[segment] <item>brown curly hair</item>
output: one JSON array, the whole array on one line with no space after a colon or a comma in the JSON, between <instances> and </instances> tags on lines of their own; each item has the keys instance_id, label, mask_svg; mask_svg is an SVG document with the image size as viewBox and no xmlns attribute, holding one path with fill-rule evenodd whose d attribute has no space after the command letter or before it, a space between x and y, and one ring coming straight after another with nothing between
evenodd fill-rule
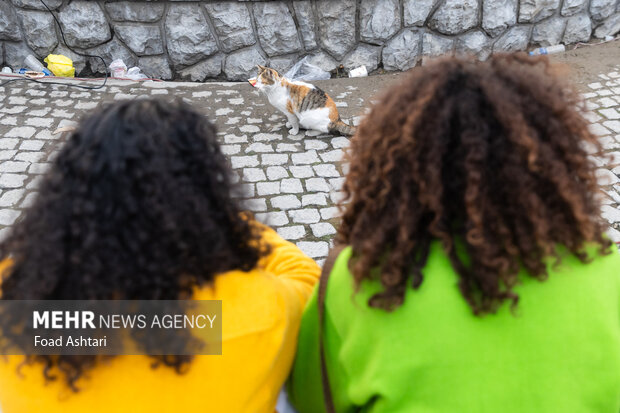
<instances>
[{"instance_id":1,"label":"brown curly hair","mask_svg":"<svg viewBox=\"0 0 620 413\"><path fill-rule=\"evenodd\" d=\"M414 70L399 84L387 91L361 123L348 154L350 170L345 183L344 214L336 242L352 245L353 257L349 264L357 285L365 279L380 279L383 289L369 300L369 305L389 310L402 304L408 284L417 289L423 281L423 272L432 240L440 240L459 278L460 290L476 314L494 312L505 299L517 305L518 295L513 291L520 268L541 281L547 277L547 257L560 261L560 245L585 263L589 258L583 249L588 244L598 244L601 255L608 251L611 243L603 234L606 226L600 218L595 167L586 150L587 142L600 152L601 148L580 112L584 104L576 91L562 82L546 58L535 58L522 54L496 55L484 63L467 58L446 58Z\"/></svg>"}]
</instances>

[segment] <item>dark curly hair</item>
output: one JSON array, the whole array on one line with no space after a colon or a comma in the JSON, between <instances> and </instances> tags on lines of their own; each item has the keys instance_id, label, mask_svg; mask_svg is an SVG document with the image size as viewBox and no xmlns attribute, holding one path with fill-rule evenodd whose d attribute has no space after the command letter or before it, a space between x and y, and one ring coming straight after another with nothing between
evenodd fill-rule
<instances>
[{"instance_id":1,"label":"dark curly hair","mask_svg":"<svg viewBox=\"0 0 620 413\"><path fill-rule=\"evenodd\" d=\"M561 246L584 262L589 259L583 247L591 243L600 246L600 253L605 255L612 243L603 235L606 226L600 218L595 167L586 150L587 143L600 152L602 148L588 129L588 122L581 116L582 100L574 90L561 81L546 58L535 58L522 54L496 55L484 63L468 58L447 58L412 71L403 82L388 90L365 118L352 142L348 159L351 167L344 186L346 204L337 241L352 246L353 256L349 264L357 286L365 279L379 279L383 289L369 300L369 305L390 310L402 304L408 285L418 289L422 282L432 240L440 240L460 280L460 290L476 314L492 313L506 299L517 305L518 295L513 291L520 267L541 281L547 277L547 258L552 257L559 263Z\"/></svg>"},{"instance_id":2,"label":"dark curly hair","mask_svg":"<svg viewBox=\"0 0 620 413\"><path fill-rule=\"evenodd\" d=\"M137 300L173 300L191 297L193 290L212 281L215 275L235 269L249 272L268 249L259 242L260 230L242 210L231 194L236 188L231 180L232 171L216 140L216 129L205 117L181 101L136 100L110 104L98 109L83 120L69 138L41 183L38 198L0 246L0 256L11 258L12 264L2 277L2 300L97 300L114 299ZM95 365L96 356L28 356L28 362L42 362L46 379L53 379L52 368L57 367L72 388L85 371ZM159 356L156 362L180 370L192 359L187 356ZM4 316L0 324L4 336L11 338L13 328L24 320Z\"/></svg>"}]
</instances>

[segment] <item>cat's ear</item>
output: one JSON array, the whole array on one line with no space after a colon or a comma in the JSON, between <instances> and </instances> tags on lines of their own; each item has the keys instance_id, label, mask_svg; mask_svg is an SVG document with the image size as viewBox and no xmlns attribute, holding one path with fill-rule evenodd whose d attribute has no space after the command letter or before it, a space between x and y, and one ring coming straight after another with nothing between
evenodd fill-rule
<instances>
[{"instance_id":1,"label":"cat's ear","mask_svg":"<svg viewBox=\"0 0 620 413\"><path fill-rule=\"evenodd\" d=\"M266 70L266 67L259 65L257 65L257 66L259 73L260 73Z\"/></svg>"}]
</instances>

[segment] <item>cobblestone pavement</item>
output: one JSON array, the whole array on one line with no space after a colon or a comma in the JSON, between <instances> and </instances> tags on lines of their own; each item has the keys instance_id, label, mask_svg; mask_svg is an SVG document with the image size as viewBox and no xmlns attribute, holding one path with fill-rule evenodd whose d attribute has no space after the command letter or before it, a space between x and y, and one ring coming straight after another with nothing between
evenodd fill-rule
<instances>
[{"instance_id":1,"label":"cobblestone pavement","mask_svg":"<svg viewBox=\"0 0 620 413\"><path fill-rule=\"evenodd\" d=\"M602 215L610 224L609 234L614 241L620 243L620 114L620 64L611 72L598 74L598 81L587 84L588 91L583 94L587 101L587 107L589 111L586 115L587 119L591 121L591 131L600 137L600 141L606 153L606 158L597 161L599 166L598 173L600 182L604 192L603 197Z\"/></svg>"},{"instance_id":2,"label":"cobblestone pavement","mask_svg":"<svg viewBox=\"0 0 620 413\"><path fill-rule=\"evenodd\" d=\"M296 136L288 136L284 116L274 109L247 84L213 83L204 84L182 83L111 81L103 90L84 91L64 86L45 86L32 83L16 82L0 88L0 237L4 235L34 199L39 178L47 169L62 140L62 135L52 134L56 129L76 121L86 112L95 108L100 102L148 96L183 98L204 111L217 125L223 150L228 155L246 194L245 205L256 214L258 219L271 225L285 238L294 242L309 255L321 262L327 254L336 226L338 211L336 204L342 195L341 189L346 168L340 161L349 141L347 137L315 134L310 132ZM590 111L587 115L592 124L592 130L600 137L607 151L616 157L616 161L599 162L604 194L603 216L611 223L610 234L615 241L620 241L620 96L620 65L598 73L591 73L587 83L582 86ZM317 83L334 98L345 120L357 123L374 96L399 76L386 75L363 79L340 79Z\"/></svg>"},{"instance_id":3,"label":"cobblestone pavement","mask_svg":"<svg viewBox=\"0 0 620 413\"><path fill-rule=\"evenodd\" d=\"M65 86L47 86L33 83L15 82L0 88L0 237L4 235L35 197L37 184L63 140L63 134L52 134L57 128L73 124L84 114L97 107L100 102L143 97L181 98L191 103L204 112L217 126L222 149L229 157L246 197L244 204L262 221L276 228L282 236L297 243L308 255L318 259L326 256L338 211L335 204L339 197L344 169L339 162L348 143L348 138L307 132L291 137L285 127L286 117L274 109L248 83L210 83L134 82L112 80L104 89L87 91ZM335 99L343 117L349 121L357 121L371 96L397 77L392 75L373 79L371 88L360 89L355 79L344 79L337 81L318 82ZM98 85L96 81L87 85Z\"/></svg>"}]
</instances>

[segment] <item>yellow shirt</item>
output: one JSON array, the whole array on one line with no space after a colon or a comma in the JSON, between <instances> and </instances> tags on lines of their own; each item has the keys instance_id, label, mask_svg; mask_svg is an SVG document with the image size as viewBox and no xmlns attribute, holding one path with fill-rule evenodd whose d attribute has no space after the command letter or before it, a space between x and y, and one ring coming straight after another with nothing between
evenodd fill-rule
<instances>
[{"instance_id":1,"label":"yellow shirt","mask_svg":"<svg viewBox=\"0 0 620 413\"><path fill-rule=\"evenodd\" d=\"M263 239L273 247L270 255L262 259L256 269L249 272L233 271L217 276L213 286L202 288L194 295L197 300L222 300L222 356L195 356L187 373L179 375L168 367L150 368L153 359L143 356L118 356L87 371L88 378L78 381L79 393L73 393L61 380L45 383L40 363L22 367L19 376L15 370L24 357L12 356L4 361L0 355L0 404L2 413L48 413L185 412L274 412L279 391L289 373L295 352L299 325L303 309L320 274L320 267L294 245L279 237L275 231L265 228Z\"/></svg>"}]
</instances>

